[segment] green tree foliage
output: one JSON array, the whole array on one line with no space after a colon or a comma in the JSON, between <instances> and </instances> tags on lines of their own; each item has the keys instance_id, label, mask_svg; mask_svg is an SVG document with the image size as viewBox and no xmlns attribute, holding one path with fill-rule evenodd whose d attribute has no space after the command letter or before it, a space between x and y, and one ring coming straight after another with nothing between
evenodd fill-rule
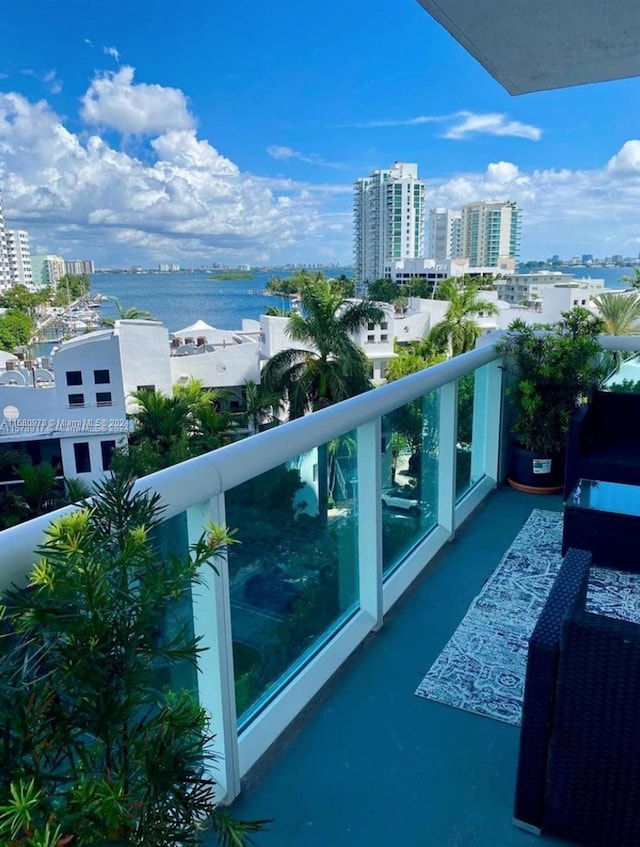
<instances>
[{"instance_id":1,"label":"green tree foliage","mask_svg":"<svg viewBox=\"0 0 640 847\"><path fill-rule=\"evenodd\" d=\"M400 296L400 289L397 283L391 280L385 279L378 279L367 284L367 295L370 300L377 302L382 302L393 303Z\"/></svg>"},{"instance_id":2,"label":"green tree foliage","mask_svg":"<svg viewBox=\"0 0 640 847\"><path fill-rule=\"evenodd\" d=\"M437 288L438 299L447 300L449 304L443 320L436 324L429 334L430 342L438 349L449 356L455 356L473 349L481 331L475 319L481 314L490 315L497 314L497 308L495 304L478 296L478 290L473 286L466 286L454 280L445 280Z\"/></svg>"},{"instance_id":3,"label":"green tree foliage","mask_svg":"<svg viewBox=\"0 0 640 847\"><path fill-rule=\"evenodd\" d=\"M352 340L352 334L370 323L380 323L384 318L384 311L370 302L349 303L340 290L336 290L327 280L310 283L301 292L301 314L292 315L287 326L288 338L305 345L308 349L286 349L273 356L267 363L262 374L262 382L266 390L280 394L288 401L290 418L300 417L306 413L340 401L365 391L371 387L368 362L363 352Z\"/></svg>"},{"instance_id":4,"label":"green tree foliage","mask_svg":"<svg viewBox=\"0 0 640 847\"><path fill-rule=\"evenodd\" d=\"M10 309L0 316L0 349L9 352L13 352L17 346L26 345L30 342L35 330L35 325L33 320L27 312L16 309Z\"/></svg>"},{"instance_id":5,"label":"green tree foliage","mask_svg":"<svg viewBox=\"0 0 640 847\"><path fill-rule=\"evenodd\" d=\"M26 286L19 284L13 286L0 294L0 307L12 310L17 310L30 313L38 306L48 302L52 296L52 292L50 287L43 288L35 292L31 292Z\"/></svg>"},{"instance_id":6,"label":"green tree foliage","mask_svg":"<svg viewBox=\"0 0 640 847\"><path fill-rule=\"evenodd\" d=\"M208 716L189 690L160 686L169 669L197 665L200 648L184 623L182 609L190 607L191 587L203 582L203 574L232 540L223 528L211 524L184 557L162 552L155 540L162 513L157 495L134 494L131 481L115 477L101 484L91 508L80 509L55 521L46 533L26 591L14 589L4 592L0 687L0 834L3 844L25 847L82 847L112 843L130 847L197 846L204 831L213 831L223 845L244 845L262 822L237 822L215 806L215 782L206 766L214 765Z\"/></svg>"},{"instance_id":7,"label":"green tree foliage","mask_svg":"<svg viewBox=\"0 0 640 847\"><path fill-rule=\"evenodd\" d=\"M264 313L268 316L281 317L290 317L292 313L291 309L287 308L277 307L273 306L269 306Z\"/></svg>"},{"instance_id":8,"label":"green tree foliage","mask_svg":"<svg viewBox=\"0 0 640 847\"><path fill-rule=\"evenodd\" d=\"M444 360L447 357L440 353L430 339L426 338L405 343L395 341L394 346L395 358L389 361L386 373L387 382L397 380Z\"/></svg>"},{"instance_id":9,"label":"green tree foliage","mask_svg":"<svg viewBox=\"0 0 640 847\"><path fill-rule=\"evenodd\" d=\"M563 313L562 320L549 331L539 332L519 319L510 324L508 335L498 346L498 350L506 355L505 369L513 376L508 391L515 401L515 418L511 429L525 450L540 450L547 454L557 452L565 446L570 419L580 398L589 396L602 380L601 349L596 336L602 331L602 321L582 306Z\"/></svg>"},{"instance_id":10,"label":"green tree foliage","mask_svg":"<svg viewBox=\"0 0 640 847\"><path fill-rule=\"evenodd\" d=\"M283 404L282 395L277 392L267 390L264 386L251 380L247 380L244 387L246 410L246 420L252 432L257 434L262 424L271 424L279 422L278 412L282 410Z\"/></svg>"},{"instance_id":11,"label":"green tree foliage","mask_svg":"<svg viewBox=\"0 0 640 847\"><path fill-rule=\"evenodd\" d=\"M640 268L635 268L633 276L624 275L621 277L621 281L635 289L640 290Z\"/></svg>"},{"instance_id":12,"label":"green tree foliage","mask_svg":"<svg viewBox=\"0 0 640 847\"><path fill-rule=\"evenodd\" d=\"M611 292L605 292L592 299L604 323L604 331L608 334L619 336L640 333L639 323L640 319L640 294L636 293L626 294L619 294Z\"/></svg>"},{"instance_id":13,"label":"green tree foliage","mask_svg":"<svg viewBox=\"0 0 640 847\"><path fill-rule=\"evenodd\" d=\"M137 411L133 414L134 430L129 439L129 446L124 450L116 450L112 462L112 467L121 472L142 476L220 447L232 441L237 424L230 413L221 411L218 407L222 392L205 390L199 380L191 380L185 385L175 386L173 396L168 397L156 390L141 389L133 393L132 397L137 404Z\"/></svg>"},{"instance_id":14,"label":"green tree foliage","mask_svg":"<svg viewBox=\"0 0 640 847\"><path fill-rule=\"evenodd\" d=\"M285 295L300 294L305 287L314 284L327 282L345 297L353 297L354 289L354 281L345 275L341 275L336 278L327 278L322 271L312 272L304 269L295 272L286 277L273 277L268 280L266 289L271 292Z\"/></svg>"},{"instance_id":15,"label":"green tree foliage","mask_svg":"<svg viewBox=\"0 0 640 847\"><path fill-rule=\"evenodd\" d=\"M135 307L124 308L119 300L114 298L114 302L118 315L117 320L133 320L137 319L148 320L156 320L148 311L139 309ZM103 318L101 322L103 326L114 326L116 319L110 318Z\"/></svg>"},{"instance_id":16,"label":"green tree foliage","mask_svg":"<svg viewBox=\"0 0 640 847\"><path fill-rule=\"evenodd\" d=\"M78 275L66 274L58 281L54 297L54 306L67 306L74 301L86 296L90 292L91 282L89 276L85 274Z\"/></svg>"}]
</instances>

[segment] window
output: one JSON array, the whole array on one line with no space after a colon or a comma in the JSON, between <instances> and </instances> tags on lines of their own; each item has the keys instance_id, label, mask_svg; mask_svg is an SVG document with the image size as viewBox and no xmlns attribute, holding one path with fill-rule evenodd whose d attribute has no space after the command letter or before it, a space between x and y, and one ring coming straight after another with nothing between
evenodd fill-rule
<instances>
[{"instance_id":1,"label":"window","mask_svg":"<svg viewBox=\"0 0 640 847\"><path fill-rule=\"evenodd\" d=\"M71 386L82 385L82 371L66 371L66 382L67 386Z\"/></svg>"},{"instance_id":2,"label":"window","mask_svg":"<svg viewBox=\"0 0 640 847\"><path fill-rule=\"evenodd\" d=\"M91 468L89 448L89 442L78 442L73 445L74 447L75 463L76 473L87 473L91 472Z\"/></svg>"},{"instance_id":3,"label":"window","mask_svg":"<svg viewBox=\"0 0 640 847\"><path fill-rule=\"evenodd\" d=\"M388 340L388 335L386 334L382 334L380 338L380 341L383 342L387 342Z\"/></svg>"},{"instance_id":4,"label":"window","mask_svg":"<svg viewBox=\"0 0 640 847\"><path fill-rule=\"evenodd\" d=\"M388 323L387 321L383 321L380 325L381 330L387 330L388 328Z\"/></svg>"},{"instance_id":5,"label":"window","mask_svg":"<svg viewBox=\"0 0 640 847\"><path fill-rule=\"evenodd\" d=\"M96 392L96 401L98 406L103 406L112 405L112 396L111 392Z\"/></svg>"},{"instance_id":6,"label":"window","mask_svg":"<svg viewBox=\"0 0 640 847\"><path fill-rule=\"evenodd\" d=\"M94 371L94 384L106 384L110 383L110 371L107 369L99 369Z\"/></svg>"},{"instance_id":7,"label":"window","mask_svg":"<svg viewBox=\"0 0 640 847\"><path fill-rule=\"evenodd\" d=\"M138 391L146 390L147 391L155 391L155 385L138 385L137 388Z\"/></svg>"},{"instance_id":8,"label":"window","mask_svg":"<svg viewBox=\"0 0 640 847\"><path fill-rule=\"evenodd\" d=\"M80 393L78 394L69 394L68 397L69 406L73 406L80 407L84 406L85 404L84 394Z\"/></svg>"},{"instance_id":9,"label":"window","mask_svg":"<svg viewBox=\"0 0 640 847\"><path fill-rule=\"evenodd\" d=\"M104 471L110 471L112 456L116 446L116 441L114 440L101 441L102 467Z\"/></svg>"},{"instance_id":10,"label":"window","mask_svg":"<svg viewBox=\"0 0 640 847\"><path fill-rule=\"evenodd\" d=\"M371 334L370 333L367 337L367 342L375 342L375 335Z\"/></svg>"}]
</instances>

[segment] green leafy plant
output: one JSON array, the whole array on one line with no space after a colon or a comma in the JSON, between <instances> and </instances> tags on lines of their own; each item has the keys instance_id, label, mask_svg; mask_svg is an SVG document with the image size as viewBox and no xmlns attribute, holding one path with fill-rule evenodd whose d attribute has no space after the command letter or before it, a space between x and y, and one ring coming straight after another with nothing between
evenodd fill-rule
<instances>
[{"instance_id":1,"label":"green leafy plant","mask_svg":"<svg viewBox=\"0 0 640 847\"><path fill-rule=\"evenodd\" d=\"M520 320L513 321L506 337L496 348L506 355L505 368L512 378L507 390L515 402L515 415L512 430L518 442L525 450L538 451L548 455L562 450L565 446L571 416L582 399L589 398L602 379L601 350L597 337L602 330L602 321L580 306L563 313L561 321L546 331L539 331Z\"/></svg>"},{"instance_id":2,"label":"green leafy plant","mask_svg":"<svg viewBox=\"0 0 640 847\"><path fill-rule=\"evenodd\" d=\"M204 568L210 567L232 539L224 528L212 524L183 557L161 549L158 542L162 511L157 494L134 494L132 481L120 475L99 484L90 508L82 508L55 521L48 530L26 588L5 591L0 616L0 842L11 847L76 847L111 844L144 847L197 845L204 830L213 830L221 845L245 845L264 822L237 822L217 806L209 718L189 689L163 686L163 682L184 668L196 668L201 648L191 631L190 604L192 587L202 583Z\"/></svg>"}]
</instances>

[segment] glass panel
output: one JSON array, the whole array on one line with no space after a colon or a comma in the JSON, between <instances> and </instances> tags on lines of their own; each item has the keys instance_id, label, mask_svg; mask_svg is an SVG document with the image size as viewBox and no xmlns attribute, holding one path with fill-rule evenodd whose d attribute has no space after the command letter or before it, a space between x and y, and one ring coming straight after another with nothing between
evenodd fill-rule
<instances>
[{"instance_id":1,"label":"glass panel","mask_svg":"<svg viewBox=\"0 0 640 847\"><path fill-rule=\"evenodd\" d=\"M150 534L151 539L157 546L160 562L171 556L177 556L185 560L189 554L189 545L187 513L183 512L160 523ZM191 587L187 582L179 599L168 602L162 630L158 637L168 640L184 629L188 638L192 638L194 634L192 596ZM191 662L181 661L158 668L158 677L159 687L167 686L174 690L188 689L197 694L197 672Z\"/></svg>"},{"instance_id":2,"label":"glass panel","mask_svg":"<svg viewBox=\"0 0 640 847\"><path fill-rule=\"evenodd\" d=\"M383 573L388 574L406 555L437 524L438 488L439 410L439 392L435 391L404 405L382 418L382 488L381 492L383 551Z\"/></svg>"},{"instance_id":3,"label":"glass panel","mask_svg":"<svg viewBox=\"0 0 640 847\"><path fill-rule=\"evenodd\" d=\"M629 351L605 351L603 355L603 374L605 375L604 388L611 391L640 393L640 354Z\"/></svg>"},{"instance_id":4,"label":"glass panel","mask_svg":"<svg viewBox=\"0 0 640 847\"><path fill-rule=\"evenodd\" d=\"M356 607L359 600L358 565L358 532L355 502L357 491L355 433L350 433L298 457L227 492L226 501L227 526L237 530L236 537L240 542L229 548L229 570L237 710L241 726L247 722L314 653Z\"/></svg>"},{"instance_id":5,"label":"glass panel","mask_svg":"<svg viewBox=\"0 0 640 847\"><path fill-rule=\"evenodd\" d=\"M456 500L460 499L472 486L476 480L472 480L472 443L475 384L475 371L458 380L457 384L458 392L457 416L456 453Z\"/></svg>"}]
</instances>

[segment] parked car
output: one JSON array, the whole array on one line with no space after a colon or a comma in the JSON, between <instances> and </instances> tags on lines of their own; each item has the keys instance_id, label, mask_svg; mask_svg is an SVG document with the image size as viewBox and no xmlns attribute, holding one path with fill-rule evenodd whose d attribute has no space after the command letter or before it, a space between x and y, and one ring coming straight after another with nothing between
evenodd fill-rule
<instances>
[{"instance_id":1,"label":"parked car","mask_svg":"<svg viewBox=\"0 0 640 847\"><path fill-rule=\"evenodd\" d=\"M420 504L419 500L415 498L415 492L412 488L396 486L394 487L383 489L381 494L382 504L383 508L401 510L413 514L420 514Z\"/></svg>"}]
</instances>

